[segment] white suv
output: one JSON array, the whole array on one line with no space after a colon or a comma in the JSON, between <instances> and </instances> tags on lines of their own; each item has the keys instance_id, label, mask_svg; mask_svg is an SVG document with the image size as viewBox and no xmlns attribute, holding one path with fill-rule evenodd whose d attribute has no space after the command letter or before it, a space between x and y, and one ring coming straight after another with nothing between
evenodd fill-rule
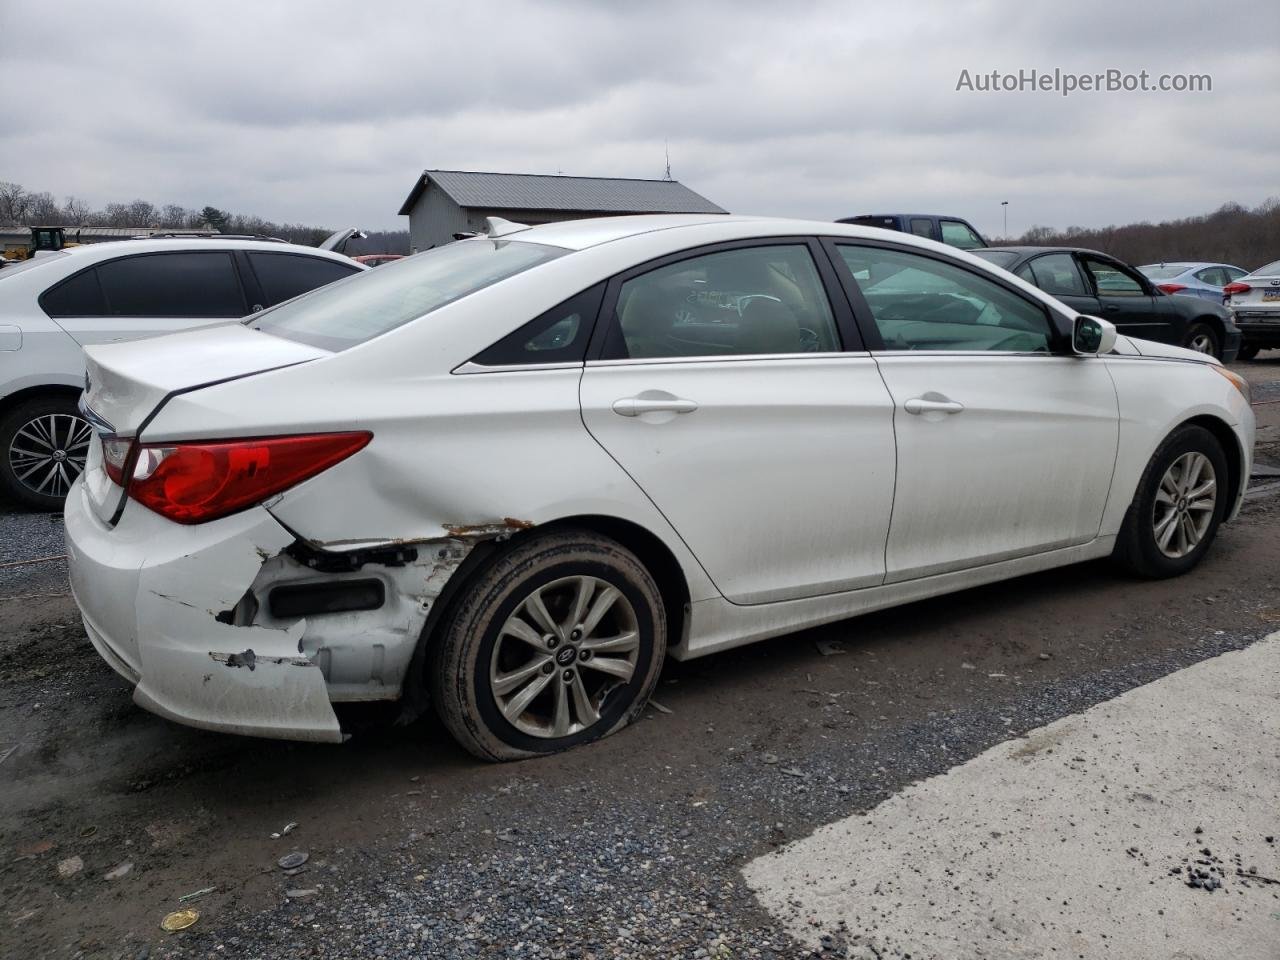
<instances>
[{"instance_id":1,"label":"white suv","mask_svg":"<svg viewBox=\"0 0 1280 960\"><path fill-rule=\"evenodd\" d=\"M75 247L5 267L0 273L0 493L28 506L57 510L85 462L92 431L76 406L85 380L83 345L141 338L237 319L367 268L338 253L273 240L236 237L190 237L178 236L110 242Z\"/></svg>"}]
</instances>

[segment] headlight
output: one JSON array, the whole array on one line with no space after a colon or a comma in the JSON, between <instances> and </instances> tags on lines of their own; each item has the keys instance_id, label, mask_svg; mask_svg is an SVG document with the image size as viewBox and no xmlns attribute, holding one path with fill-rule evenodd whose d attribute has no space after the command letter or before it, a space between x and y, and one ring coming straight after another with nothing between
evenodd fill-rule
<instances>
[{"instance_id":1,"label":"headlight","mask_svg":"<svg viewBox=\"0 0 1280 960\"><path fill-rule=\"evenodd\" d=\"M1209 367L1220 375L1227 379L1240 392L1247 402L1252 403L1250 384L1245 378L1223 366L1214 364Z\"/></svg>"}]
</instances>

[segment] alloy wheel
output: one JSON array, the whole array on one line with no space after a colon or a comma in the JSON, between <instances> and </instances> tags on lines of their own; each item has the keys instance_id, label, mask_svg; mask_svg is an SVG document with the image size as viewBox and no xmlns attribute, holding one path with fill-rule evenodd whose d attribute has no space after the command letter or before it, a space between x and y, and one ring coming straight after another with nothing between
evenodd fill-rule
<instances>
[{"instance_id":1,"label":"alloy wheel","mask_svg":"<svg viewBox=\"0 0 1280 960\"><path fill-rule=\"evenodd\" d=\"M1156 491L1153 507L1153 529L1157 548L1168 558L1179 559L1191 553L1203 540L1211 525L1217 500L1216 474L1212 462L1202 453L1193 451L1181 455L1168 467Z\"/></svg>"},{"instance_id":2,"label":"alloy wheel","mask_svg":"<svg viewBox=\"0 0 1280 960\"><path fill-rule=\"evenodd\" d=\"M24 487L41 496L57 498L65 497L75 479L83 472L93 434L92 426L79 416L63 413L46 413L32 418L16 431L8 449L9 466L14 476Z\"/></svg>"},{"instance_id":3,"label":"alloy wheel","mask_svg":"<svg viewBox=\"0 0 1280 960\"><path fill-rule=\"evenodd\" d=\"M640 646L639 628L634 608L620 590L600 578L582 575L558 579L534 589L503 624L493 648L489 673L490 690L503 717L522 733L541 738L560 738L586 730L600 720L605 701L612 691L630 682L636 670Z\"/></svg>"},{"instance_id":4,"label":"alloy wheel","mask_svg":"<svg viewBox=\"0 0 1280 960\"><path fill-rule=\"evenodd\" d=\"M1192 350L1199 353L1212 355L1214 352L1214 344L1211 336L1207 333L1199 333L1192 337L1187 343L1187 347Z\"/></svg>"}]
</instances>

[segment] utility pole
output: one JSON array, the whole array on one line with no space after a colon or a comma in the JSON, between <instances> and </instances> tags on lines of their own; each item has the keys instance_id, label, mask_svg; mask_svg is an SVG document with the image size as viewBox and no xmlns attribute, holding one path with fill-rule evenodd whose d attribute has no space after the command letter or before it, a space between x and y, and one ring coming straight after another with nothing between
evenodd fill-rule
<instances>
[{"instance_id":1,"label":"utility pole","mask_svg":"<svg viewBox=\"0 0 1280 960\"><path fill-rule=\"evenodd\" d=\"M671 167L669 153L669 141L664 138L665 171L664 178L667 181L671 181Z\"/></svg>"},{"instance_id":2,"label":"utility pole","mask_svg":"<svg viewBox=\"0 0 1280 960\"><path fill-rule=\"evenodd\" d=\"M1007 241L1008 239L1008 230L1007 209L1010 202L1006 200L1001 202L1003 214L1003 239Z\"/></svg>"}]
</instances>

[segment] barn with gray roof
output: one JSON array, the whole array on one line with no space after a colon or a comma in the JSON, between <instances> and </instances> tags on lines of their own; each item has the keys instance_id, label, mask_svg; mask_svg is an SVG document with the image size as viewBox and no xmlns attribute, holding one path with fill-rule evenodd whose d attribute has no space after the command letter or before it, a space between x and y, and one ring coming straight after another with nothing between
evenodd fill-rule
<instances>
[{"instance_id":1,"label":"barn with gray roof","mask_svg":"<svg viewBox=\"0 0 1280 960\"><path fill-rule=\"evenodd\" d=\"M485 217L494 216L529 224L626 214L693 213L723 214L727 211L677 181L437 170L424 170L398 212L410 218L410 245L414 253L452 241L455 234L483 232Z\"/></svg>"}]
</instances>

